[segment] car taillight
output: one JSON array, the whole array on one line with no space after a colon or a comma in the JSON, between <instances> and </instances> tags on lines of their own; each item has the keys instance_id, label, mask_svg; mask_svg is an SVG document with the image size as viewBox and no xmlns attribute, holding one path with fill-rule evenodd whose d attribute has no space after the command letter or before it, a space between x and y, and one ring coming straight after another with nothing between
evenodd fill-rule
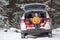
<instances>
[{"instance_id":1,"label":"car taillight","mask_svg":"<svg viewBox=\"0 0 60 40\"><path fill-rule=\"evenodd\" d=\"M24 19L21 19L21 22L24 23Z\"/></svg>"},{"instance_id":2,"label":"car taillight","mask_svg":"<svg viewBox=\"0 0 60 40\"><path fill-rule=\"evenodd\" d=\"M47 18L47 22L50 22L50 18Z\"/></svg>"}]
</instances>

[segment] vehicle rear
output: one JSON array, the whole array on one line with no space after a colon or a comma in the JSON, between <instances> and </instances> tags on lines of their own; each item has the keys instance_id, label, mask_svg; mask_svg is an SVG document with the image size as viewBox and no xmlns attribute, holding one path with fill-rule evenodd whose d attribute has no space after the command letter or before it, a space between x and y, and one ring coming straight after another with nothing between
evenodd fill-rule
<instances>
[{"instance_id":1,"label":"vehicle rear","mask_svg":"<svg viewBox=\"0 0 60 40\"><path fill-rule=\"evenodd\" d=\"M26 12L25 15L24 13L21 19L21 31L22 37L24 37L29 34L30 35L36 35L44 33L48 33L49 37L53 36L51 35L52 33L51 23L51 19L47 11L28 11L30 12ZM33 23L32 22L32 18L33 18L35 13L38 13L39 18L40 16L41 21L39 25L39 30L36 30L36 29Z\"/></svg>"}]
</instances>

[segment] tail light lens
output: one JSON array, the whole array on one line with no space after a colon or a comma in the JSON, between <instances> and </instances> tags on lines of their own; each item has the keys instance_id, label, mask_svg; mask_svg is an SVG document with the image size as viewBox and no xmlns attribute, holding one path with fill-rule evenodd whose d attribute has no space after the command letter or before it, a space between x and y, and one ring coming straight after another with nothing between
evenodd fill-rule
<instances>
[{"instance_id":1,"label":"tail light lens","mask_svg":"<svg viewBox=\"0 0 60 40\"><path fill-rule=\"evenodd\" d=\"M50 18L47 18L47 21L50 22Z\"/></svg>"}]
</instances>

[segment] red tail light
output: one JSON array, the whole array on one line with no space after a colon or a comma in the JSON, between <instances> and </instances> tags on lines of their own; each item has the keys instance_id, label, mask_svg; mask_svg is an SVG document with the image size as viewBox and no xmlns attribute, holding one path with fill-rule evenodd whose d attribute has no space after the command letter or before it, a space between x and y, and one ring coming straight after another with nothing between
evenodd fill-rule
<instances>
[{"instance_id":1,"label":"red tail light","mask_svg":"<svg viewBox=\"0 0 60 40\"><path fill-rule=\"evenodd\" d=\"M50 18L47 18L47 21L50 22Z\"/></svg>"}]
</instances>

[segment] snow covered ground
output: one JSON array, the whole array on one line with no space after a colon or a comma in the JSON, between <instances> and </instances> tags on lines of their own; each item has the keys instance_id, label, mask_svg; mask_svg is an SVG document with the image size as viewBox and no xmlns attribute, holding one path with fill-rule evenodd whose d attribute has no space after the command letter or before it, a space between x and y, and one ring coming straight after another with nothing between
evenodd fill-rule
<instances>
[{"instance_id":1,"label":"snow covered ground","mask_svg":"<svg viewBox=\"0 0 60 40\"><path fill-rule=\"evenodd\" d=\"M14 32L10 30L8 32L4 32L4 31L0 29L0 40L60 40L60 28L53 30L53 37L51 38L46 37L42 37L32 38L30 37L26 39L21 39L21 34L19 33Z\"/></svg>"}]
</instances>

